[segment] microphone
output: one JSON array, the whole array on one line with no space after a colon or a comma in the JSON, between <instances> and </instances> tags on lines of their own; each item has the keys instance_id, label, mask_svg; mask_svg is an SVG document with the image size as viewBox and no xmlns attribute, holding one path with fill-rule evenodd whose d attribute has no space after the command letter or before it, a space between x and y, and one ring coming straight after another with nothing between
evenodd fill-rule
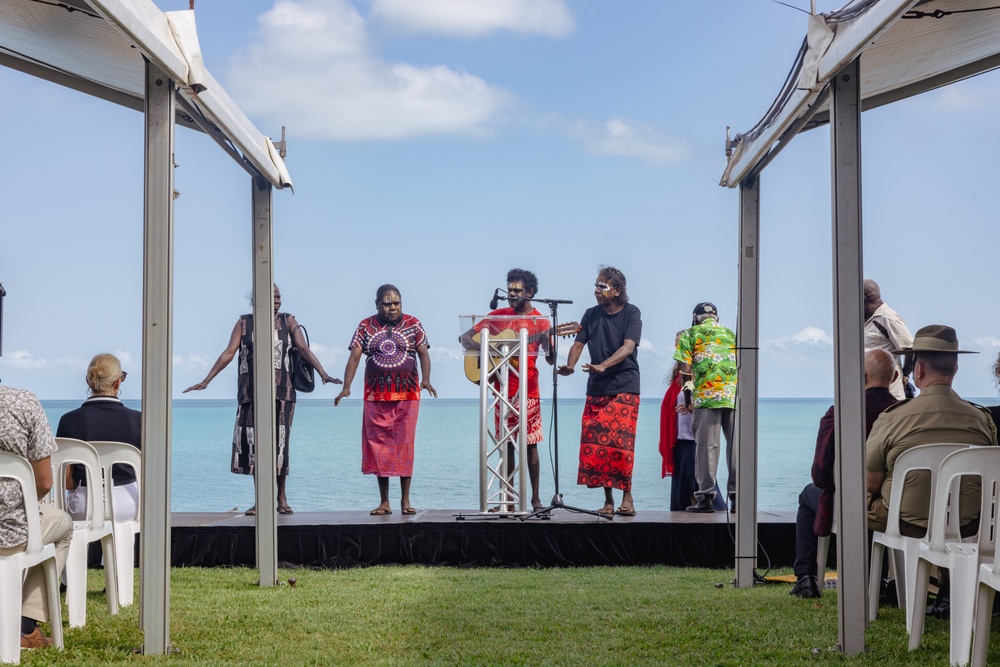
<instances>
[{"instance_id":1,"label":"microphone","mask_svg":"<svg viewBox=\"0 0 1000 667\"><path fill-rule=\"evenodd\" d=\"M494 293L489 306L491 310L496 310L500 300L499 293L499 288L497 288Z\"/></svg>"}]
</instances>

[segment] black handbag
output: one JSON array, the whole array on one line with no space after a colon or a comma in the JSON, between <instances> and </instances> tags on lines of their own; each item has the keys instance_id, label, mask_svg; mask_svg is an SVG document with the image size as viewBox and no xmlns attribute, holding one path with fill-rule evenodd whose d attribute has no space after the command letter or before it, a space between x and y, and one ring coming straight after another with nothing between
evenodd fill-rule
<instances>
[{"instance_id":1,"label":"black handbag","mask_svg":"<svg viewBox=\"0 0 1000 667\"><path fill-rule=\"evenodd\" d=\"M294 341L294 331L292 331L289 338L290 342L289 359L292 384L296 391L307 393L314 391L315 387L315 382L314 367L307 361L302 356ZM295 330L302 329L308 345L309 341L307 330L299 324ZM286 317L286 329L288 326L288 322Z\"/></svg>"}]
</instances>

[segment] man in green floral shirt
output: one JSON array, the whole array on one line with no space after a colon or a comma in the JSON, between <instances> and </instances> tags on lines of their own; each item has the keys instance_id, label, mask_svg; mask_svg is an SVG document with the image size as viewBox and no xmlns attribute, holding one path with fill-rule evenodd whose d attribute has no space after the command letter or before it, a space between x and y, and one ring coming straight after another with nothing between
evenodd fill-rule
<instances>
[{"instance_id":1,"label":"man in green floral shirt","mask_svg":"<svg viewBox=\"0 0 1000 667\"><path fill-rule=\"evenodd\" d=\"M685 509L690 512L714 512L713 501L720 450L721 434L725 435L727 445L728 497L735 502L735 479L733 469L733 437L737 375L735 332L719 324L717 310L711 302L698 303L694 310L692 326L681 335L673 358L680 363L685 393L689 396L693 413L693 429L696 446L695 457L695 475L698 488L695 492L696 503Z\"/></svg>"}]
</instances>

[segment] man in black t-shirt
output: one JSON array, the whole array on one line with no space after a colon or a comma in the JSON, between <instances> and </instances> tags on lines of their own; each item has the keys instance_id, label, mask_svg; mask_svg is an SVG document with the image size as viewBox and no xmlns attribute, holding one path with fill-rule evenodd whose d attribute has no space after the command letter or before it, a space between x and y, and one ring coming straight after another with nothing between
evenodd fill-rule
<instances>
[{"instance_id":1,"label":"man in black t-shirt","mask_svg":"<svg viewBox=\"0 0 1000 667\"><path fill-rule=\"evenodd\" d=\"M631 490L635 436L640 395L640 380L637 352L642 327L640 310L628 302L625 274L613 267L601 267L595 286L596 306L587 310L582 318L580 330L568 354L567 364L558 369L559 375L571 375L586 345L591 361L581 367L588 374L587 397L582 422L578 483L592 488L603 487L605 492L605 502L599 513L609 515L635 516L635 510ZM619 489L624 492L621 505L615 510L612 489Z\"/></svg>"}]
</instances>

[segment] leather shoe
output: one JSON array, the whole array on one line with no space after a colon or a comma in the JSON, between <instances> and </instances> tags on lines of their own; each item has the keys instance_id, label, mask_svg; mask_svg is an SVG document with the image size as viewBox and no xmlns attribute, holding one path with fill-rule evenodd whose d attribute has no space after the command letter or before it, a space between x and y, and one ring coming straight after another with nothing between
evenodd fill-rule
<instances>
[{"instance_id":1,"label":"leather shoe","mask_svg":"<svg viewBox=\"0 0 1000 667\"><path fill-rule=\"evenodd\" d=\"M42 633L41 629L36 626L34 630L28 634L21 634L20 639L20 647L29 649L50 646L53 644L53 640L49 637Z\"/></svg>"},{"instance_id":2,"label":"leather shoe","mask_svg":"<svg viewBox=\"0 0 1000 667\"><path fill-rule=\"evenodd\" d=\"M950 618L950 590L946 587L941 587L933 602L926 610L925 615L946 620Z\"/></svg>"},{"instance_id":3,"label":"leather shoe","mask_svg":"<svg viewBox=\"0 0 1000 667\"><path fill-rule=\"evenodd\" d=\"M821 595L818 584L816 575L801 575L797 580L789 594L804 598L819 598Z\"/></svg>"},{"instance_id":4,"label":"leather shoe","mask_svg":"<svg viewBox=\"0 0 1000 667\"><path fill-rule=\"evenodd\" d=\"M704 497L696 503L686 508L686 512L703 513L713 513L715 510L713 504L713 499L710 497Z\"/></svg>"},{"instance_id":5,"label":"leather shoe","mask_svg":"<svg viewBox=\"0 0 1000 667\"><path fill-rule=\"evenodd\" d=\"M879 605L888 606L898 606L898 597L895 582L893 579L885 578L880 579Z\"/></svg>"}]
</instances>

